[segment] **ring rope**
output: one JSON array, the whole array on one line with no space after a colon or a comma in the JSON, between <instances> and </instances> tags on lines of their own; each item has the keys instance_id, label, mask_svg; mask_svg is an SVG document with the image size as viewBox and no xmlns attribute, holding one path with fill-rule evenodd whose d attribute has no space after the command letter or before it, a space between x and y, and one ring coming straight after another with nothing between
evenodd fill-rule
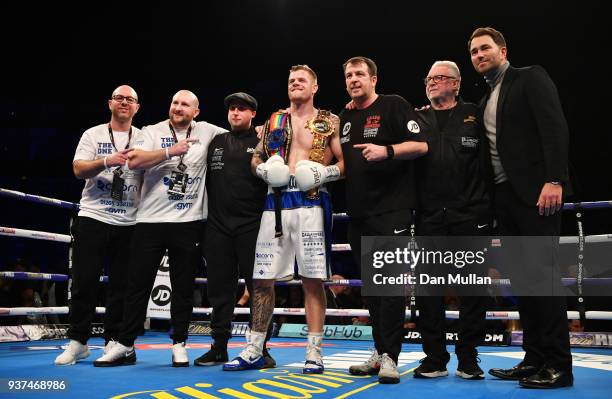
<instances>
[{"instance_id":1,"label":"ring rope","mask_svg":"<svg viewBox=\"0 0 612 399\"><path fill-rule=\"evenodd\" d=\"M63 307L28 307L0 308L0 316L23 316L36 315L59 314L69 314L69 308L65 306ZM363 316L369 316L368 309L326 309L326 316L356 317ZM519 320L519 311L486 311L486 318L489 320ZM301 316L305 315L305 308L274 308L274 315ZM585 315L586 319L595 320L612 320L612 311L587 311ZM207 315L212 313L213 309L209 307L207 308L193 308L193 314L202 314ZM445 311L445 315L447 319L458 319L460 311ZM250 314L250 308L235 308L234 314L239 315L246 315ZM576 319L580 319L580 315L578 311L567 311L567 318L571 320ZM106 308L102 307L96 307L96 314L104 314ZM406 317L411 315L410 309L406 308ZM415 315L419 315L418 309Z\"/></svg>"},{"instance_id":2,"label":"ring rope","mask_svg":"<svg viewBox=\"0 0 612 399\"><path fill-rule=\"evenodd\" d=\"M47 204L73 210L78 210L80 204L52 198L31 194L29 194L18 191L0 188L0 196L14 198L27 201ZM605 200L603 201L592 201L569 203L564 203L563 210L593 209L608 208L612 208L612 200ZM345 213L337 213L333 215L335 220L345 220L350 217Z\"/></svg>"},{"instance_id":3,"label":"ring rope","mask_svg":"<svg viewBox=\"0 0 612 399\"><path fill-rule=\"evenodd\" d=\"M64 282L69 280L69 276L62 274L38 273L11 271L0 271L0 278L20 280L42 280L60 282ZM363 287L363 282L358 279L338 279L336 280L324 280L323 283L326 286L338 286ZM602 277L600 278L583 278L583 284L588 285L597 286L612 285L612 277ZM297 286L302 285L302 280L290 280L288 281L276 281L274 285L281 286ZM510 279L505 279L492 279L492 285L497 286L511 286ZM561 279L564 286L571 286L576 284L576 279L571 277L567 277ZM195 284L208 284L208 278L195 278ZM100 276L100 282L108 282L108 276ZM245 280L239 278L238 283L244 286Z\"/></svg>"}]
</instances>

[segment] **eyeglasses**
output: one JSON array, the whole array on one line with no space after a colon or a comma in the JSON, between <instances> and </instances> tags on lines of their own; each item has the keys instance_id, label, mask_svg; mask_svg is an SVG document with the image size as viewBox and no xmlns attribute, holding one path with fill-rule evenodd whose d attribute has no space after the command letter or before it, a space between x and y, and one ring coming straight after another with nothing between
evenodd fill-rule
<instances>
[{"instance_id":1,"label":"eyeglasses","mask_svg":"<svg viewBox=\"0 0 612 399\"><path fill-rule=\"evenodd\" d=\"M432 81L437 84L447 79L451 79L456 80L457 78L455 77L443 75L437 75L433 76L424 78L424 84L427 85Z\"/></svg>"},{"instance_id":2,"label":"eyeglasses","mask_svg":"<svg viewBox=\"0 0 612 399\"><path fill-rule=\"evenodd\" d=\"M124 101L124 100L129 104L134 104L138 103L138 99L130 96L117 95L113 95L115 96L112 96L112 99L120 103Z\"/></svg>"}]
</instances>

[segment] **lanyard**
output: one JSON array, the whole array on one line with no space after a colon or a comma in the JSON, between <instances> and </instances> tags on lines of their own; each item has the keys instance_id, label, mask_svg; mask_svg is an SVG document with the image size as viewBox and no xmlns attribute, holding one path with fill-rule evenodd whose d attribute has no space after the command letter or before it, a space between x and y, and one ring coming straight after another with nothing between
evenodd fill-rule
<instances>
[{"instance_id":1,"label":"lanyard","mask_svg":"<svg viewBox=\"0 0 612 399\"><path fill-rule=\"evenodd\" d=\"M177 142L178 144L178 139L173 127L171 123L169 121L169 127L173 137L175 145ZM180 156L179 166L179 170L184 171L186 168L183 162L184 154ZM187 131L186 136L187 140L190 136L192 128L191 124ZM183 166L181 169L181 165Z\"/></svg>"},{"instance_id":2,"label":"lanyard","mask_svg":"<svg viewBox=\"0 0 612 399\"><path fill-rule=\"evenodd\" d=\"M116 146L114 139L114 135L111 127L109 123L108 128L108 130L111 143L116 152L120 152L119 151ZM132 132L132 128L131 126L128 135L128 140L124 149L127 149L129 146L131 139Z\"/></svg>"},{"instance_id":3,"label":"lanyard","mask_svg":"<svg viewBox=\"0 0 612 399\"><path fill-rule=\"evenodd\" d=\"M116 146L114 139L114 135L111 127L109 122L108 126L108 130L111 143L116 152L120 152L119 151ZM128 135L128 139L125 147L124 150L128 148L130 144L131 140L132 131L132 127L130 125L130 129ZM123 167L119 166L112 172L118 176L116 177L120 177L123 173L124 172L120 169Z\"/></svg>"}]
</instances>

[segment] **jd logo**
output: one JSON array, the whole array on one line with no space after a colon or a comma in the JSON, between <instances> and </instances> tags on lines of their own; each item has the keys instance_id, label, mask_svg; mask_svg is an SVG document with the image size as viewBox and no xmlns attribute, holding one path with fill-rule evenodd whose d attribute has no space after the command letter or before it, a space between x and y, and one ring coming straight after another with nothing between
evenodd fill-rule
<instances>
[{"instance_id":1,"label":"jd logo","mask_svg":"<svg viewBox=\"0 0 612 399\"><path fill-rule=\"evenodd\" d=\"M170 302L171 294L171 290L169 286L163 285L159 285L154 288L151 294L151 298L153 302L158 306L162 307L166 305Z\"/></svg>"},{"instance_id":2,"label":"jd logo","mask_svg":"<svg viewBox=\"0 0 612 399\"><path fill-rule=\"evenodd\" d=\"M162 258L162 259L158 268L159 272L165 273L169 272L169 264L167 252Z\"/></svg>"}]
</instances>

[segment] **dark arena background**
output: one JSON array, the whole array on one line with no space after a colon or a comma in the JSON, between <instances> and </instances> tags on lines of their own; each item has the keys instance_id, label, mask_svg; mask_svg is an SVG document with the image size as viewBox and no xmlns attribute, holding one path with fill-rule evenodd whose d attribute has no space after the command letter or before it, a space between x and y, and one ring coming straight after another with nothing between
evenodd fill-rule
<instances>
[{"instance_id":1,"label":"dark arena background","mask_svg":"<svg viewBox=\"0 0 612 399\"><path fill-rule=\"evenodd\" d=\"M462 74L461 98L476 103L486 92L486 83L473 69L467 49L467 38L476 27L491 26L503 32L508 44L508 59L513 66L542 65L556 83L570 130L570 175L575 193L567 202L612 200L611 145L608 92L612 75L608 58L611 23L604 19L604 6L575 1L340 1L332 0L172 1L9 2L0 6L1 75L0 96L0 188L78 203L84 183L72 174L72 159L79 139L86 128L109 121L108 99L117 85L128 84L137 91L141 107L133 122L138 128L166 119L171 98L180 89L192 90L199 98L201 112L197 119L228 128L223 98L232 92L245 91L260 101L255 124L263 124L269 114L287 106L287 75L292 64L307 64L318 73L319 90L315 97L315 106L339 113L350 99L345 89L342 65L350 57L364 55L378 63L377 93L401 95L417 108L428 103L422 81L434 60L456 61ZM53 361L64 341L41 341L37 359L25 349L28 343L0 345L0 377L27 377L8 370L33 370L31 377L62 378L71 381L71 388L59 396L192 398L233 397L220 389L235 388L234 397L271 397L242 387L249 381L271 378L263 373L237 376L190 367L187 373L168 372L169 350L156 350L155 343L168 343L165 335L148 335L141 343L156 354L147 359L145 349L136 366L104 373L101 391L87 393L87 381L97 378L91 363L97 354L71 368L54 368ZM438 397L533 397L513 386L488 379L482 389L454 383L416 384L405 376L399 386L363 388L375 380L347 380L312 397L379 397L390 394L405 397L412 391L415 397L433 392ZM49 241L0 236L0 270L69 274L67 245ZM68 234L70 211L0 196L0 226ZM612 386L611 349L584 349L579 360L608 366L575 366L576 388L545 397L607 397ZM584 235L612 234L612 209L592 209L582 214ZM286 374L303 358L303 340L289 338L279 343L273 353ZM346 374L344 357L363 356L370 342L330 341L329 356L336 356L338 370ZM495 367L515 365L520 348L486 348L482 360L498 359ZM349 255L335 254L336 273L348 278L359 278ZM420 345L406 344L401 371L407 373L418 365ZM334 213L345 212L343 182L332 183ZM562 236L577 235L575 212L564 212ZM21 305L0 278L0 307ZM586 321L585 331L612 331L611 321ZM193 360L210 342L210 338L195 337L190 355ZM591 300L591 310L612 310L610 296ZM56 284L57 306L66 306L66 282ZM338 224L333 242L346 243L345 224ZM0 325L14 325L14 319L0 317ZM216 396L198 396L188 386ZM147 390L151 393L131 396L119 395ZM66 324L66 315L60 315L54 322ZM102 339L93 338L90 345L103 345ZM299 324L304 322L297 316L288 317ZM138 382L130 385L130 372ZM149 362L146 371L139 361ZM231 342L244 343L243 337Z\"/></svg>"}]
</instances>

